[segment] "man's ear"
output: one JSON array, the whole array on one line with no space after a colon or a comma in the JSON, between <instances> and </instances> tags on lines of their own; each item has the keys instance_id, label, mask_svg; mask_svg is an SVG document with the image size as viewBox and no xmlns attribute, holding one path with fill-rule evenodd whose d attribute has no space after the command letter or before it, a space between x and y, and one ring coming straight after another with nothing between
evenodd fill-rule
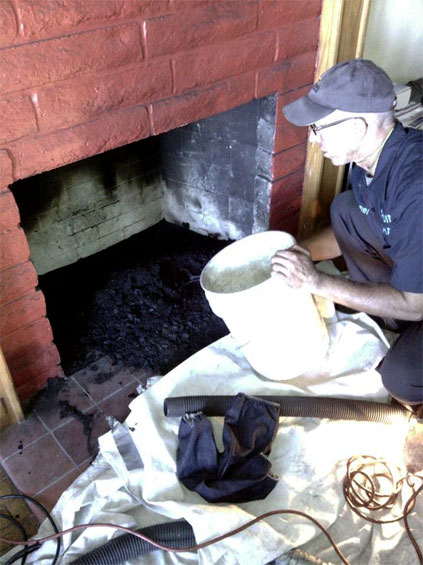
<instances>
[{"instance_id":1,"label":"man's ear","mask_svg":"<svg viewBox=\"0 0 423 565\"><path fill-rule=\"evenodd\" d=\"M354 120L354 127L356 132L360 137L364 137L368 130L368 125L367 121L363 118L358 119Z\"/></svg>"}]
</instances>

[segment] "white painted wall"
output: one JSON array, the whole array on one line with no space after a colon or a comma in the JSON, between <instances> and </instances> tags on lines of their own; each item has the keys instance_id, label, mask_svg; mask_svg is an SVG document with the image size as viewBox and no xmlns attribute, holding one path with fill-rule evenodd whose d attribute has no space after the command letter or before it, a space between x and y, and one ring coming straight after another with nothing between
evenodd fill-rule
<instances>
[{"instance_id":1,"label":"white painted wall","mask_svg":"<svg viewBox=\"0 0 423 565\"><path fill-rule=\"evenodd\" d=\"M363 58L371 59L386 71L394 82L404 83L423 77L423 0L371 0L369 17L364 47Z\"/></svg>"}]
</instances>

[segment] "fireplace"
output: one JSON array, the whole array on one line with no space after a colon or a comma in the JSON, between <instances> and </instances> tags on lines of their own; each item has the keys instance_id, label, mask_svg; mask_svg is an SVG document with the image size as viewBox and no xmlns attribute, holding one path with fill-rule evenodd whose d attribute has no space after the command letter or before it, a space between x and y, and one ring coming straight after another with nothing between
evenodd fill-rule
<instances>
[{"instance_id":1,"label":"fireplace","mask_svg":"<svg viewBox=\"0 0 423 565\"><path fill-rule=\"evenodd\" d=\"M114 243L117 231L122 239L164 218L176 223L187 224L196 232L234 239L272 227L295 232L300 206L306 148L306 131L291 127L283 118L280 107L306 90L313 81L321 7L321 0L225 2L172 0L106 0L100 3L51 1L43 7L28 0L4 1L0 9L4 24L0 65L3 110L0 157L2 176L0 191L1 344L20 399L26 399L45 386L48 378L63 375L41 291L37 287L37 275L69 263L101 248ZM46 217L46 202L38 196L40 174L65 168L69 175L104 153L101 178L107 189L93 208L74 183L71 190L84 212L70 222L80 227L76 252L69 226L62 234L63 252L39 265L48 256L42 247L36 251L32 239ZM121 208L129 193L116 200L116 170L112 170L108 152L127 148L132 157L144 151L142 143L147 142L150 166L160 159L161 167L142 172L145 183L133 198L138 207ZM50 198L64 214L62 187L49 183ZM127 166L127 185L141 165ZM256 146L247 135L256 135Z\"/></svg>"}]
</instances>

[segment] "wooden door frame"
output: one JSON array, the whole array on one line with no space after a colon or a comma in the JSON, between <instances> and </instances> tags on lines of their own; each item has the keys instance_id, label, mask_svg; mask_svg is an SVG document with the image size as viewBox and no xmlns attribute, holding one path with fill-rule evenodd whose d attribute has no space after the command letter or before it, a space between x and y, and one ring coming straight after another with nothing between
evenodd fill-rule
<instances>
[{"instance_id":1,"label":"wooden door frame","mask_svg":"<svg viewBox=\"0 0 423 565\"><path fill-rule=\"evenodd\" d=\"M20 403L14 387L12 379L3 353L0 347L0 431L14 423L22 421L24 417Z\"/></svg>"},{"instance_id":2,"label":"wooden door frame","mask_svg":"<svg viewBox=\"0 0 423 565\"><path fill-rule=\"evenodd\" d=\"M362 56L370 4L370 0L323 0L320 29L319 45L315 77L315 83L322 74L336 63ZM297 237L299 239L309 236L315 230L329 222L330 203L341 189L346 167L335 167L329 160L324 158L317 144L308 143L299 226Z\"/></svg>"}]
</instances>

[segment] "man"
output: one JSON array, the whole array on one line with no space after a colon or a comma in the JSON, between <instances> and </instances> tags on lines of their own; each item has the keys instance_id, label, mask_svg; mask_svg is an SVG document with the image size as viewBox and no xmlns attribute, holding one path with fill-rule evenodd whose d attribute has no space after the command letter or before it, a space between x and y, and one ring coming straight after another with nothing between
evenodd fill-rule
<instances>
[{"instance_id":1,"label":"man","mask_svg":"<svg viewBox=\"0 0 423 565\"><path fill-rule=\"evenodd\" d=\"M394 118L395 97L393 83L384 71L368 60L355 59L335 65L324 74L307 95L283 107L284 116L296 126L310 126L311 141L318 143L325 156L336 165L353 164L349 178L350 189L338 195L331 204L331 225L285 251L278 251L272 259L272 274L291 287L303 289L347 307L382 319L386 327L401 333L378 367L385 387L393 397L402 403L416 407L423 402L423 329L423 229L422 225L423 205L423 137L421 131L404 128ZM342 254L349 272L348 278L330 276L317 271L312 262L336 258Z\"/></svg>"}]
</instances>

